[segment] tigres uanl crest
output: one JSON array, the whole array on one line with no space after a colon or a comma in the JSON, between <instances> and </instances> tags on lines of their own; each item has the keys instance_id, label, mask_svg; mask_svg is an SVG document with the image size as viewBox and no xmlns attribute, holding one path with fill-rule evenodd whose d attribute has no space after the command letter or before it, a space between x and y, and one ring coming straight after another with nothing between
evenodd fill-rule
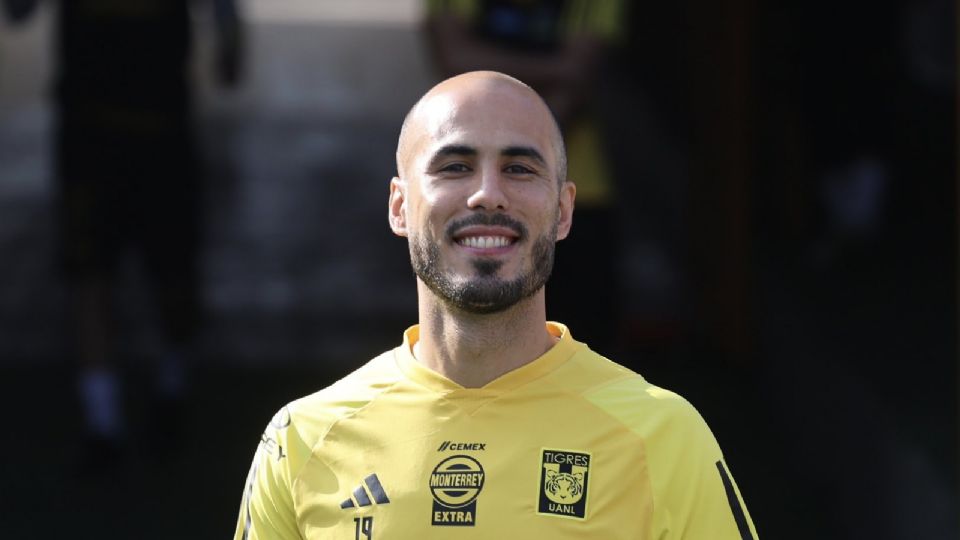
<instances>
[{"instance_id":1,"label":"tigres uanl crest","mask_svg":"<svg viewBox=\"0 0 960 540\"><path fill-rule=\"evenodd\" d=\"M588 485L591 457L589 453L575 451L542 449L538 513L542 514L583 519L586 515Z\"/></svg>"},{"instance_id":2,"label":"tigres uanl crest","mask_svg":"<svg viewBox=\"0 0 960 540\"><path fill-rule=\"evenodd\" d=\"M544 466L545 470L545 494L547 498L557 503L566 504L573 504L577 502L581 499L583 492L583 486L584 472L571 473L559 472L559 466L555 464L548 464Z\"/></svg>"}]
</instances>

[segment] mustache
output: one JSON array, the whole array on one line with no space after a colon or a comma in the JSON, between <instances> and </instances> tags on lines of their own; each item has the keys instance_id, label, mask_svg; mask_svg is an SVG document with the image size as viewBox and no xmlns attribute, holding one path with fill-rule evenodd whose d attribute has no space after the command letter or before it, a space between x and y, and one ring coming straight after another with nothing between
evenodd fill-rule
<instances>
[{"instance_id":1,"label":"mustache","mask_svg":"<svg viewBox=\"0 0 960 540\"><path fill-rule=\"evenodd\" d=\"M482 226L500 226L509 228L518 235L519 239L524 239L527 235L527 229L522 223L502 213L492 214L477 213L451 223L447 228L446 232L448 237L452 237L460 229L469 226L481 225Z\"/></svg>"}]
</instances>

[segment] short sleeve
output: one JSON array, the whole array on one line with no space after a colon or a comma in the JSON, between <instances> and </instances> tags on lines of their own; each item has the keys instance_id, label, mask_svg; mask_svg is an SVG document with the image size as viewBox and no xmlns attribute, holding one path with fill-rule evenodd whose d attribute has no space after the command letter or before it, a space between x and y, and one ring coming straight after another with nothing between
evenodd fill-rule
<instances>
[{"instance_id":1,"label":"short sleeve","mask_svg":"<svg viewBox=\"0 0 960 540\"><path fill-rule=\"evenodd\" d=\"M298 459L302 454L304 445L292 423L289 409L285 407L274 416L262 434L246 480L234 540L300 540L291 486Z\"/></svg>"},{"instance_id":2,"label":"short sleeve","mask_svg":"<svg viewBox=\"0 0 960 540\"><path fill-rule=\"evenodd\" d=\"M657 436L648 440L647 447L654 497L656 538L679 540L709 538L717 540L757 540L757 534L742 497L724 460L721 450L708 426L693 406L680 398L671 407L670 421L664 424Z\"/></svg>"},{"instance_id":3,"label":"short sleeve","mask_svg":"<svg viewBox=\"0 0 960 540\"><path fill-rule=\"evenodd\" d=\"M653 501L652 524L646 534L658 540L758 540L756 532L740 493L727 466L715 437L697 410L679 395L649 384L639 376L616 382L590 392L586 398L617 419L638 438L638 444L642 446Z\"/></svg>"}]
</instances>

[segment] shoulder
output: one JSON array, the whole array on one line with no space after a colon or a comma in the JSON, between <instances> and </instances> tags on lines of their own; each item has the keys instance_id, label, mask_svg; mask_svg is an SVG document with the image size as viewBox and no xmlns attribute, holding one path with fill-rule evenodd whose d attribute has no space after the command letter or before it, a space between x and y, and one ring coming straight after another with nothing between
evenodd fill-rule
<instances>
[{"instance_id":1,"label":"shoulder","mask_svg":"<svg viewBox=\"0 0 960 540\"><path fill-rule=\"evenodd\" d=\"M397 372L393 358L393 351L388 351L376 357L330 386L290 402L277 411L267 424L261 436L260 450L279 460L284 458L294 469L308 457L315 446L338 421L353 414L374 400L379 393L393 385L397 379Z\"/></svg>"},{"instance_id":2,"label":"shoulder","mask_svg":"<svg viewBox=\"0 0 960 540\"><path fill-rule=\"evenodd\" d=\"M337 421L350 416L366 406L384 391L396 384L400 376L394 360L394 352L391 350L381 354L333 384L312 394L302 397L291 402L277 414L289 417L287 423L293 427L304 444L313 447ZM276 416L270 424L277 425Z\"/></svg>"},{"instance_id":3,"label":"shoulder","mask_svg":"<svg viewBox=\"0 0 960 540\"><path fill-rule=\"evenodd\" d=\"M299 538L294 507L296 498L293 486L303 470L312 462L315 448L322 442L330 428L340 420L365 407L398 380L398 374L392 350L377 357L329 387L289 403L274 415L263 433L249 473L243 508L237 531L238 538L251 530L271 531L270 537Z\"/></svg>"},{"instance_id":4,"label":"shoulder","mask_svg":"<svg viewBox=\"0 0 960 540\"><path fill-rule=\"evenodd\" d=\"M585 392L583 396L599 407L611 413L629 419L630 415L677 417L684 418L699 414L691 403L677 393L652 384L636 373L597 386Z\"/></svg>"},{"instance_id":5,"label":"shoulder","mask_svg":"<svg viewBox=\"0 0 960 540\"><path fill-rule=\"evenodd\" d=\"M716 445L713 435L700 413L688 400L676 393L652 384L641 376L608 360L604 359L612 365L604 370L619 375L587 389L581 394L584 399L616 420L627 430L645 440L648 444L653 441L665 442L669 440L686 443L704 444L711 447Z\"/></svg>"},{"instance_id":6,"label":"shoulder","mask_svg":"<svg viewBox=\"0 0 960 540\"><path fill-rule=\"evenodd\" d=\"M280 409L268 423L261 436L259 452L273 468L282 463L288 477L292 477L310 458L315 448L338 421L351 415L366 406L382 392L392 386L397 381L397 371L393 357L393 351L388 351L375 358L335 383L314 393L295 400Z\"/></svg>"}]
</instances>

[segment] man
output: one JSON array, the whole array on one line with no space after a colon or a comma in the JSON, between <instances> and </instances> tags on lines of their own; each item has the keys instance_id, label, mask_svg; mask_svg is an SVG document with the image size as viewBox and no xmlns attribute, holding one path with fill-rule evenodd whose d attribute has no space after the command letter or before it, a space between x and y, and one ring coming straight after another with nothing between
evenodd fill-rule
<instances>
[{"instance_id":1,"label":"man","mask_svg":"<svg viewBox=\"0 0 960 540\"><path fill-rule=\"evenodd\" d=\"M559 129L544 101L525 84L497 72L472 72L446 80L429 91L411 110L402 128L397 153L398 176L390 184L389 223L395 234L407 238L417 280L420 324L406 331L402 345L380 356L327 389L294 402L277 413L263 435L248 477L235 539L360 538L625 538L754 539L756 533L712 434L691 405L575 341L566 326L546 322L544 288L551 269L555 242L570 232L576 188L565 179L565 156Z\"/></svg>"}]
</instances>

